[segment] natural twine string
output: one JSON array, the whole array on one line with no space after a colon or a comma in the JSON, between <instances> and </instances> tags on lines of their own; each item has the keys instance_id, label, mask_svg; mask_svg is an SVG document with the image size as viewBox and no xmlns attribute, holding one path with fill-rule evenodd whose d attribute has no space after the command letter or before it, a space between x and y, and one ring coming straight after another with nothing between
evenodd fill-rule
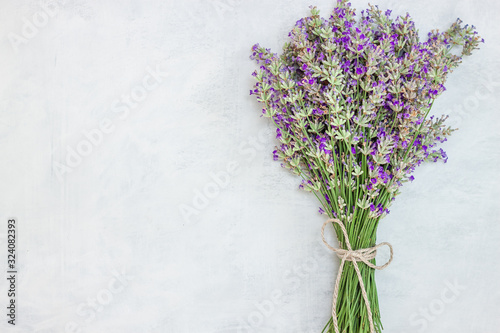
<instances>
[{"instance_id":1,"label":"natural twine string","mask_svg":"<svg viewBox=\"0 0 500 333\"><path fill-rule=\"evenodd\" d=\"M329 219L323 224L321 232L323 243L331 250L336 253L341 260L341 262L335 284L333 296L332 311L333 322L336 333L339 333L338 321L336 313L336 309L340 280L345 261L351 261L357 274L363 297L366 305L370 327L370 332L375 333L371 309L367 294L357 262L362 261L368 266L374 269L381 270L387 267L392 262L393 256L393 247L387 242L383 242L373 247L364 249L352 250L346 229L343 223L337 219ZM326 225L333 222L338 224L343 232L347 249L337 248L331 247L325 239L324 232ZM369 260L375 259L378 248L385 245L388 246L390 250L390 258L385 265L378 266L372 264Z\"/></svg>"}]
</instances>

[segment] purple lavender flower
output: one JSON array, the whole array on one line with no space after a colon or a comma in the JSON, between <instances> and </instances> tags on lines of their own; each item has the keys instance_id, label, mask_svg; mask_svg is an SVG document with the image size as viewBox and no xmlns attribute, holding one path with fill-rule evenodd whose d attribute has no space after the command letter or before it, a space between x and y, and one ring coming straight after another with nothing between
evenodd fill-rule
<instances>
[{"instance_id":1,"label":"purple lavender flower","mask_svg":"<svg viewBox=\"0 0 500 333\"><path fill-rule=\"evenodd\" d=\"M338 0L337 5L327 20L321 18L317 9L312 7L310 16L298 20L289 35L289 40L280 56L257 44L252 47L250 58L259 63L259 69L251 74L257 81L250 94L263 104L262 115L271 119L276 128L276 137L280 142L273 152L273 158L304 180L299 188L314 192L322 205L319 212L340 219L348 226L349 237L357 248L363 244L371 244L379 219L390 212L388 208L407 181L413 182L415 168L425 161L447 161L448 155L437 145L446 141L453 130L445 124L446 117L427 117L435 99L446 90L445 84L448 76L483 41L471 26L462 26L460 19L443 32L433 30L421 41L416 26L409 15L392 18L390 9L384 12L373 6L362 12L359 20L347 0ZM368 328L367 322L360 324L357 320L366 316L362 307L356 306L353 314L346 317L359 319L342 322L345 330L366 333ZM363 300L351 293L340 304L363 304ZM381 327L378 308L373 314L376 326Z\"/></svg>"}]
</instances>

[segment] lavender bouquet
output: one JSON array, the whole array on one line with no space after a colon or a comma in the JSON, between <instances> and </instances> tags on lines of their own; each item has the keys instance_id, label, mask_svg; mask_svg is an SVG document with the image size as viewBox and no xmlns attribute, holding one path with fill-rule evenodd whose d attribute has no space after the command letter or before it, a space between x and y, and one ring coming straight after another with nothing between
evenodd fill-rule
<instances>
[{"instance_id":1,"label":"lavender bouquet","mask_svg":"<svg viewBox=\"0 0 500 333\"><path fill-rule=\"evenodd\" d=\"M325 224L333 223L340 245L339 250L329 246L342 259L333 297L332 316L322 332L378 332L382 330L374 271L387 266L375 266L376 248L387 243L375 246L377 226L398 194L403 183L413 180L412 172L424 161L447 160L446 153L436 145L445 141L453 130L445 125L446 117L428 117L434 101L445 89L444 84L449 73L482 42L472 26L462 26L459 19L445 32L431 31L426 41L421 42L414 24L409 15L392 18L390 10L384 12L373 6L362 12L360 17L356 22L355 12L345 0L340 0L329 19L320 18L318 9L312 7L310 16L300 19L289 34L290 40L286 43L280 56L256 44L252 47L252 57L261 67L252 74L258 80L250 94L263 104L262 115L271 119L276 126L276 136L280 143L274 152L274 160L282 160L282 166L303 178L301 188L314 194L321 203L320 211L330 218Z\"/></svg>"}]
</instances>

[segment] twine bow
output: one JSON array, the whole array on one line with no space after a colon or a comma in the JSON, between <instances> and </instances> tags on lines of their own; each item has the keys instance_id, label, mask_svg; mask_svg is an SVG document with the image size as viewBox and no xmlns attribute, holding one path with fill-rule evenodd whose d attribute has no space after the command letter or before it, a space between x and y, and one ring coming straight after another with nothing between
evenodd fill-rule
<instances>
[{"instance_id":1,"label":"twine bow","mask_svg":"<svg viewBox=\"0 0 500 333\"><path fill-rule=\"evenodd\" d=\"M338 321L336 313L336 309L340 280L345 261L351 261L357 274L363 297L366 305L370 327L370 332L375 333L371 309L361 274L357 262L361 261L373 269L381 270L387 267L393 260L393 249L390 243L384 242L380 243L373 247L364 249L352 250L346 229L342 222L337 219L330 219L325 221L322 227L321 232L323 243L331 250L336 253L341 260L341 262L335 284L333 296L332 311L333 322L336 333L339 333ZM332 247L325 239L324 232L326 225L333 222L338 224L344 234L346 246L347 249L337 248ZM376 257L377 249L385 245L388 246L390 250L390 259L383 265L377 266L369 262Z\"/></svg>"}]
</instances>

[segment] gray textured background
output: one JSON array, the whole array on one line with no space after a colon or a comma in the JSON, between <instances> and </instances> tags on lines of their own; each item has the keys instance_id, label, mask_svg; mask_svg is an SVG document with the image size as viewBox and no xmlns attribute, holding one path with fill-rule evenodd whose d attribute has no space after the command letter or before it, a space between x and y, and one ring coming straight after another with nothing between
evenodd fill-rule
<instances>
[{"instance_id":1,"label":"gray textured background","mask_svg":"<svg viewBox=\"0 0 500 333\"><path fill-rule=\"evenodd\" d=\"M320 227L324 220L313 195L297 190L299 180L271 160L274 141L268 121L259 117L259 106L249 94L256 65L247 58L255 42L279 52L294 21L308 14L308 5L317 4L325 17L334 7L333 1L257 1L225 0L203 1L60 1L45 9L42 1L1 1L0 32L0 249L6 249L6 219L13 216L19 220L18 326L7 325L4 310L0 310L1 332L205 332L209 333L254 332L319 333L329 317L332 289L339 262L320 242ZM379 228L378 241L390 241L396 250L393 264L376 275L385 333L437 332L500 333L499 202L499 145L500 39L499 2L491 0L378 1L381 9L391 8L397 14L411 13L423 35L432 28L445 28L458 17L476 26L487 43L450 76L446 91L435 104L434 114L450 114L450 123L460 128L444 146L450 157L448 164L428 164L419 168ZM0 308L5 309L7 282L0 279ZM0 250L0 272L5 270L6 252ZM359 10L367 6L365 1L352 1Z\"/></svg>"}]
</instances>

